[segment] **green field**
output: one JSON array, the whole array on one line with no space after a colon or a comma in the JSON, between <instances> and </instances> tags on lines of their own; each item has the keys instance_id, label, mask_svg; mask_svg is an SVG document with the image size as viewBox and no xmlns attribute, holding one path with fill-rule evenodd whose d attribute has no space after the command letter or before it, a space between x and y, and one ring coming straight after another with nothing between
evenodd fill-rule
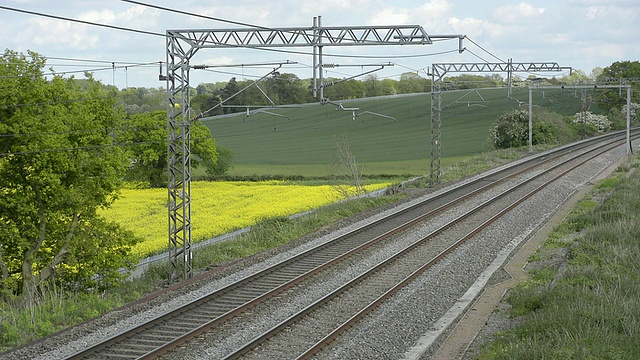
<instances>
[{"instance_id":1,"label":"green field","mask_svg":"<svg viewBox=\"0 0 640 360\"><path fill-rule=\"evenodd\" d=\"M397 120L393 120L367 113L352 119L352 111L336 111L337 105L307 104L297 108L274 108L265 110L279 115L259 113L247 117L245 113L235 115L206 118L202 121L209 127L218 145L230 148L234 155L232 175L289 175L326 176L330 174L336 146L336 137L347 135L357 160L362 165L364 174L419 175L428 173L430 152L430 94L406 96L362 99L342 102L345 108L358 108L355 113L371 112L393 117ZM506 88L452 91L443 93L442 132L441 148L443 161L447 158L463 157L489 150L487 140L491 126L501 114L518 108L518 101L506 98ZM534 105L542 106L564 115L572 115L580 111L581 103L571 90L546 90L544 96L539 90L534 92ZM514 98L528 103L528 91L523 89L513 93Z\"/></svg>"}]
</instances>

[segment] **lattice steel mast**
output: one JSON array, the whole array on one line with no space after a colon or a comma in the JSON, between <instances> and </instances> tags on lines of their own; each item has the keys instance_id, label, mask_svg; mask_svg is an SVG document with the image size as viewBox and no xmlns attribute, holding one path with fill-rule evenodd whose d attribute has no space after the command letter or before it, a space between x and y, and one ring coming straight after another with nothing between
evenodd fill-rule
<instances>
[{"instance_id":1,"label":"lattice steel mast","mask_svg":"<svg viewBox=\"0 0 640 360\"><path fill-rule=\"evenodd\" d=\"M433 63L431 71L432 82L431 95L431 112L430 181L430 185L439 184L441 177L441 124L442 102L442 84L444 76L450 72L469 72L473 73L482 72L507 72L510 78L513 72L530 72L571 70L571 67L562 67L554 62L546 62L516 63L509 61L510 62L490 63ZM511 94L510 88L507 94Z\"/></svg>"},{"instance_id":2,"label":"lattice steel mast","mask_svg":"<svg viewBox=\"0 0 640 360\"><path fill-rule=\"evenodd\" d=\"M248 28L234 29L166 30L167 76L160 76L160 80L166 80L168 98L167 109L168 155L168 203L170 262L169 282L192 277L191 220L191 165L190 132L191 112L189 94L189 80L190 60L200 49L215 48L259 48L282 47L313 47L313 95L323 99L323 85L322 70L322 53L324 46L399 45L420 45L431 44L434 40L459 39L459 51L462 51L463 35L429 35L421 26L415 25L381 26L343 26L322 27L321 17L313 18L313 26L301 28Z\"/></svg>"}]
</instances>

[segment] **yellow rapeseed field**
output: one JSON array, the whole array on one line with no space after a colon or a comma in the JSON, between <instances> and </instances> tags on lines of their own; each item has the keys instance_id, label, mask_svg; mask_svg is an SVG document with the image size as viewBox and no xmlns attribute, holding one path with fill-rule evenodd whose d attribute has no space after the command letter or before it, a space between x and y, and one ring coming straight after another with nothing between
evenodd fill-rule
<instances>
[{"instance_id":1,"label":"yellow rapeseed field","mask_svg":"<svg viewBox=\"0 0 640 360\"><path fill-rule=\"evenodd\" d=\"M340 200L340 196L328 185L309 186L305 185L294 185L279 181L267 181L263 182L191 182L191 194L192 242L205 240L238 229L250 226L265 218L291 215L320 207ZM119 224L145 240L134 247L133 254L139 259L166 249L168 245L167 189L123 189L119 197L109 209L100 210L100 215ZM366 185L366 191L373 191L390 185L390 183Z\"/></svg>"}]
</instances>

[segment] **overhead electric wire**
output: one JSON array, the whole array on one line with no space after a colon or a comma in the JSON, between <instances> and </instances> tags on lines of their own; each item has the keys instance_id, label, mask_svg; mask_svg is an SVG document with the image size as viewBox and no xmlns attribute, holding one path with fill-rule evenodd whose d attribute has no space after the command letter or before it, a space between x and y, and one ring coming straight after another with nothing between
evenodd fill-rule
<instances>
[{"instance_id":1,"label":"overhead electric wire","mask_svg":"<svg viewBox=\"0 0 640 360\"><path fill-rule=\"evenodd\" d=\"M85 59L72 58L60 57L53 57L43 56L48 60L52 59L54 60L73 61L82 62L86 62L105 63L110 64L114 63L118 64L123 63L138 64L142 64L153 63L157 64L157 61L153 62L148 62L140 63L136 62L114 61L105 60Z\"/></svg>"},{"instance_id":2,"label":"overhead electric wire","mask_svg":"<svg viewBox=\"0 0 640 360\"><path fill-rule=\"evenodd\" d=\"M466 37L466 39L491 56L504 63L506 62L506 61L495 55L491 52L487 50L483 47L481 46L470 38L468 37Z\"/></svg>"},{"instance_id":3,"label":"overhead electric wire","mask_svg":"<svg viewBox=\"0 0 640 360\"><path fill-rule=\"evenodd\" d=\"M486 53L503 63L507 63L507 62L486 49L478 44L478 43L467 37L465 38ZM470 52L471 54L480 59L486 63L491 63L491 62L481 57L470 50L469 49L465 49L465 50ZM532 72L528 71L524 73L526 73L531 75L540 76L540 72ZM562 75L564 76L567 72L563 72Z\"/></svg>"},{"instance_id":4,"label":"overhead electric wire","mask_svg":"<svg viewBox=\"0 0 640 360\"><path fill-rule=\"evenodd\" d=\"M152 4L131 0L120 0L120 1L137 5L144 6L156 9L194 17L237 25L247 27L272 31L287 31L281 29L242 22L193 13ZM400 58L417 57L434 56L456 51L459 51L457 50L446 51L437 53L409 55L389 57L390 56L366 56L331 54L324 53L323 56L332 57L359 58ZM256 49L280 52L307 55L312 55L312 53L295 51L270 49L260 47L256 47ZM240 45L236 47L244 48L245 47ZM440 39L443 40L450 40L448 39ZM320 37L324 37L321 34Z\"/></svg>"},{"instance_id":5,"label":"overhead electric wire","mask_svg":"<svg viewBox=\"0 0 640 360\"><path fill-rule=\"evenodd\" d=\"M431 53L420 54L402 55L395 55L391 56L387 55L349 55L333 54L329 54L323 53L323 57L351 58L355 58L378 59L393 59L412 58L427 57L441 55L460 51L457 48L452 50L448 50L439 52Z\"/></svg>"},{"instance_id":6,"label":"overhead electric wire","mask_svg":"<svg viewBox=\"0 0 640 360\"><path fill-rule=\"evenodd\" d=\"M75 70L62 71L58 72L42 73L41 76L51 76L71 74L80 73L91 73L101 71L112 71L118 69L124 69L136 67L140 67L149 66L157 67L159 62L153 62L151 63L141 63L129 65L122 65L106 67L89 69ZM20 75L5 75L0 77L0 79L9 78L18 78L23 77ZM69 65L58 65L62 67Z\"/></svg>"},{"instance_id":7,"label":"overhead electric wire","mask_svg":"<svg viewBox=\"0 0 640 360\"><path fill-rule=\"evenodd\" d=\"M52 18L54 19L73 22L118 30L131 32L149 35L166 37L168 35L154 32L111 25L76 19L15 8L0 5L0 9L18 12L33 15ZM222 22L268 30L277 30L273 28L213 17L197 14L190 13L178 10L140 2L139 1L121 0L121 1L171 12L213 20ZM380 58L390 59L405 58L411 58L433 56L459 51L457 49L440 52L423 54L402 55L390 56L386 55L382 56L372 55L353 55L324 53L323 56L327 57L350 58L367 58L371 59ZM251 49L274 52L309 56L314 54L309 52L258 47L252 47ZM234 48L245 49L248 47L241 45L227 45Z\"/></svg>"},{"instance_id":8,"label":"overhead electric wire","mask_svg":"<svg viewBox=\"0 0 640 360\"><path fill-rule=\"evenodd\" d=\"M470 53L474 56L486 63L490 63L489 61L476 54L472 51L468 49L465 50L468 51Z\"/></svg>"},{"instance_id":9,"label":"overhead electric wire","mask_svg":"<svg viewBox=\"0 0 640 360\"><path fill-rule=\"evenodd\" d=\"M157 66L158 61L148 62L121 61L102 60L90 59L84 59L64 57L52 57L44 55L38 54L47 60L58 60L74 62L102 63L109 64L131 64L131 66L141 64L145 65L148 64L156 64ZM29 54L22 54L23 56L32 58L33 56ZM0 57L8 57L4 54L0 54ZM69 64L64 66L70 66Z\"/></svg>"},{"instance_id":10,"label":"overhead electric wire","mask_svg":"<svg viewBox=\"0 0 640 360\"><path fill-rule=\"evenodd\" d=\"M149 31L128 28L112 25L97 23L89 21L82 20L65 17L54 15L41 13L27 10L19 9L14 8L0 5L0 9L33 15L52 18L67 21L96 26L118 30L138 33L148 35L158 36L165 37L166 34L157 33Z\"/></svg>"},{"instance_id":11,"label":"overhead electric wire","mask_svg":"<svg viewBox=\"0 0 640 360\"><path fill-rule=\"evenodd\" d=\"M138 33L142 34L166 37L166 34L157 33L149 31L128 28L112 25L103 24L54 15L42 13L26 10L13 8L1 5L0 4L0 9L18 12L33 15L52 18L54 19L61 20L102 27L118 30ZM303 55L313 55L309 52L297 51L255 47L254 49L273 52L294 54ZM228 45L229 47L238 48L246 48L246 46L240 45ZM186 13L189 15L200 17L204 16L202 15L192 14ZM145 5L144 3L139 5ZM172 11L171 9L166 11Z\"/></svg>"},{"instance_id":12,"label":"overhead electric wire","mask_svg":"<svg viewBox=\"0 0 640 360\"><path fill-rule=\"evenodd\" d=\"M169 8L157 5L149 4L137 1L125 0L120 0L120 1L137 5L144 6L156 9L180 14L184 15L197 17L209 20L217 21L241 26L257 28L267 30L275 30L275 29L263 26L246 23L230 20L220 18L212 17L205 15L191 13L184 11Z\"/></svg>"}]
</instances>

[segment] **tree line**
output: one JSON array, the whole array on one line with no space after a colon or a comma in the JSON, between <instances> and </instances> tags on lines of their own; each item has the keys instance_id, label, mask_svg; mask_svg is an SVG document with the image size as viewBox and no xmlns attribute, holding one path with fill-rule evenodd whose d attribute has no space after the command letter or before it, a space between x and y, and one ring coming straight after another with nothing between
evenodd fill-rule
<instances>
[{"instance_id":1,"label":"tree line","mask_svg":"<svg viewBox=\"0 0 640 360\"><path fill-rule=\"evenodd\" d=\"M227 81L211 83L202 83L189 88L192 114L201 114L212 116L246 111L246 106L269 106L318 102L319 98L314 98L312 78L301 79L294 74L276 72L259 83L254 80L232 77ZM430 92L432 83L431 78L415 72L407 72L400 75L398 79L386 78L379 78L374 74L367 75L362 80L331 77L325 78L323 90L325 97L331 100L342 100L389 95ZM583 70L575 70L570 74L566 74L561 77L541 78L533 75L514 81L513 86L528 86L533 83L544 85L577 84L616 78L633 78L638 72L638 61L619 61L605 68L596 67L588 76ZM167 96L165 88L128 88L117 91L119 103L127 114L143 113L155 110L161 111L166 109ZM499 74L481 75L467 74L444 77L442 86L445 91L507 86L505 78ZM604 91L598 100L605 109L609 109L621 101L618 91ZM634 92L634 99L638 100L638 92Z\"/></svg>"}]
</instances>

